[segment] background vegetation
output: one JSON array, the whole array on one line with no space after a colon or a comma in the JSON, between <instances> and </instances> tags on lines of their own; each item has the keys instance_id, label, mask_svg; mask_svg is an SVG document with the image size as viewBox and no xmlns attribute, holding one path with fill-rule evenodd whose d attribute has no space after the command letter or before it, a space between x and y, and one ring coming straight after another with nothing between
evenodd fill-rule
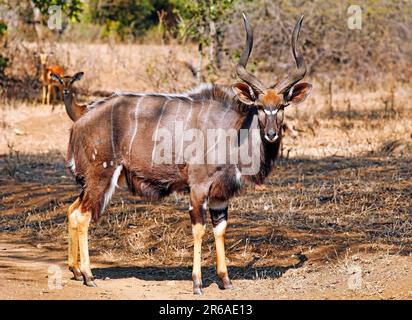
<instances>
[{"instance_id":1,"label":"background vegetation","mask_svg":"<svg viewBox=\"0 0 412 320\"><path fill-rule=\"evenodd\" d=\"M410 58L412 54L412 2L405 0L398 1L368 0L358 1L362 11L362 29L350 30L346 24L349 18L348 9L352 2L346 0L337 2L314 0L277 1L261 0L254 1L246 0L117 0L113 1L103 0L59 0L33 1L1 0L0 33L1 42L0 65L0 74L8 74L10 78L23 81L30 78L32 84L38 76L38 69L34 60L31 67L21 68L22 59L27 62L34 52L44 51L61 43L128 43L192 46L198 51L196 64L192 61L185 62L195 75L200 69L201 74L197 74L198 80L214 81L232 76L233 65L238 57L244 42L244 33L241 20L241 11L246 12L255 29L255 47L249 67L271 82L274 74L281 74L292 65L290 50L290 32L298 16L302 13L306 14L302 36L302 44L310 75L326 83L333 79L337 83L343 82L347 85L380 83L393 80L407 82L411 75ZM48 8L52 5L62 6L62 30L51 30L47 28L47 20L51 17Z\"/></svg>"}]
</instances>

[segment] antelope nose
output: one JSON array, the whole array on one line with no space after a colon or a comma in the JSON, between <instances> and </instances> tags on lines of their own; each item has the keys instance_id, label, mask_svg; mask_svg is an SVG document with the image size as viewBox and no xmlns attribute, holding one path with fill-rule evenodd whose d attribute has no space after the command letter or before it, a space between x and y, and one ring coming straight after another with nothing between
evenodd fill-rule
<instances>
[{"instance_id":1,"label":"antelope nose","mask_svg":"<svg viewBox=\"0 0 412 320\"><path fill-rule=\"evenodd\" d=\"M278 136L276 132L274 131L276 130L270 129L265 137L267 141L271 142L275 142L277 140Z\"/></svg>"}]
</instances>

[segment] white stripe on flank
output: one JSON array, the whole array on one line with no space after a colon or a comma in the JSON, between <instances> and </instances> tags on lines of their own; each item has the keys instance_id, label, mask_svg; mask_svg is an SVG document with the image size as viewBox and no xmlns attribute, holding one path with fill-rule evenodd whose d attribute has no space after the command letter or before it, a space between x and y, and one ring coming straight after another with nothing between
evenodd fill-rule
<instances>
[{"instance_id":1,"label":"white stripe on flank","mask_svg":"<svg viewBox=\"0 0 412 320\"><path fill-rule=\"evenodd\" d=\"M117 185L118 179L120 175L123 165L119 165L115 170L111 179L110 185L104 196L104 200L103 205L101 212L102 213L105 209L109 202L114 192Z\"/></svg>"},{"instance_id":2,"label":"white stripe on flank","mask_svg":"<svg viewBox=\"0 0 412 320\"><path fill-rule=\"evenodd\" d=\"M134 118L135 120L135 125L134 129L130 143L129 148L129 166L131 162L131 151L134 140L137 133L138 127L138 110L142 100L145 98L143 97L141 97L138 101L135 108Z\"/></svg>"},{"instance_id":3,"label":"white stripe on flank","mask_svg":"<svg viewBox=\"0 0 412 320\"><path fill-rule=\"evenodd\" d=\"M113 113L114 105L112 105L111 112L111 143L113 155L114 159L116 155L115 153L114 136L113 118Z\"/></svg>"},{"instance_id":4,"label":"white stripe on flank","mask_svg":"<svg viewBox=\"0 0 412 320\"><path fill-rule=\"evenodd\" d=\"M179 100L176 113L175 118L175 123L176 123L178 115L179 115L180 107L181 105L181 101Z\"/></svg>"},{"instance_id":5,"label":"white stripe on flank","mask_svg":"<svg viewBox=\"0 0 412 320\"><path fill-rule=\"evenodd\" d=\"M187 117L186 118L184 126L184 130L186 129L187 125L188 122L192 114L193 104L191 101L190 106L190 110Z\"/></svg>"},{"instance_id":6,"label":"white stripe on flank","mask_svg":"<svg viewBox=\"0 0 412 320\"><path fill-rule=\"evenodd\" d=\"M208 157L207 156L211 150L215 148L218 143L219 143L221 135L219 131L219 134L217 138L217 141L206 151L206 155L204 156ZM226 115L230 109L231 108L227 108L224 114L222 119L222 123L224 123L224 118L225 120Z\"/></svg>"},{"instance_id":7,"label":"white stripe on flank","mask_svg":"<svg viewBox=\"0 0 412 320\"><path fill-rule=\"evenodd\" d=\"M213 101L209 100L209 105L207 111L206 119L206 123L208 123L210 112L211 106L211 102Z\"/></svg>"},{"instance_id":8,"label":"white stripe on flank","mask_svg":"<svg viewBox=\"0 0 412 320\"><path fill-rule=\"evenodd\" d=\"M168 97L166 97L167 101L163 103L162 110L161 108L161 113L157 123L155 134L154 144L152 152L151 163L151 168L153 165L154 157L156 150L157 144L158 132L161 120L166 106L170 100L170 98Z\"/></svg>"},{"instance_id":9,"label":"white stripe on flank","mask_svg":"<svg viewBox=\"0 0 412 320\"><path fill-rule=\"evenodd\" d=\"M193 103L191 100L190 105L190 111L188 115L185 120L183 131L185 131L186 129L187 124L191 116L192 112ZM183 136L181 142L180 150L178 151L182 152L182 158L184 161L184 150L183 152L184 144L184 132L183 132Z\"/></svg>"},{"instance_id":10,"label":"white stripe on flank","mask_svg":"<svg viewBox=\"0 0 412 320\"><path fill-rule=\"evenodd\" d=\"M198 118L199 119L202 112L203 112L204 104L204 100L201 100L201 108L197 116Z\"/></svg>"}]
</instances>

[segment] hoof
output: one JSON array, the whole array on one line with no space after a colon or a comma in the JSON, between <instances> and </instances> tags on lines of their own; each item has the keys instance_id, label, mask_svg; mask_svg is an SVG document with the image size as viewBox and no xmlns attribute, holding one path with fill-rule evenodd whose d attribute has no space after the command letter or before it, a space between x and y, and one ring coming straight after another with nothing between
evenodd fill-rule
<instances>
[{"instance_id":1,"label":"hoof","mask_svg":"<svg viewBox=\"0 0 412 320\"><path fill-rule=\"evenodd\" d=\"M228 277L225 277L221 279L222 283L222 288L226 290L233 289L234 289L234 287L232 283Z\"/></svg>"},{"instance_id":2,"label":"hoof","mask_svg":"<svg viewBox=\"0 0 412 320\"><path fill-rule=\"evenodd\" d=\"M90 276L83 274L83 278L84 284L85 285L89 287L97 287L96 283L93 281L95 280L93 276Z\"/></svg>"},{"instance_id":3,"label":"hoof","mask_svg":"<svg viewBox=\"0 0 412 320\"><path fill-rule=\"evenodd\" d=\"M84 284L89 287L97 287L96 282L95 284L94 280L87 280L89 281L85 281Z\"/></svg>"},{"instance_id":4,"label":"hoof","mask_svg":"<svg viewBox=\"0 0 412 320\"><path fill-rule=\"evenodd\" d=\"M69 270L73 273L73 277L71 279L78 281L83 281L83 276L79 269L78 268L70 267L69 266Z\"/></svg>"},{"instance_id":5,"label":"hoof","mask_svg":"<svg viewBox=\"0 0 412 320\"><path fill-rule=\"evenodd\" d=\"M193 276L193 293L196 295L203 295L203 288L202 281L200 277Z\"/></svg>"},{"instance_id":6,"label":"hoof","mask_svg":"<svg viewBox=\"0 0 412 320\"><path fill-rule=\"evenodd\" d=\"M223 289L227 290L231 290L235 288L234 287L232 283L230 281L229 283L223 284Z\"/></svg>"},{"instance_id":7,"label":"hoof","mask_svg":"<svg viewBox=\"0 0 412 320\"><path fill-rule=\"evenodd\" d=\"M202 287L195 287L194 285L193 292L195 295L203 295L203 291Z\"/></svg>"}]
</instances>

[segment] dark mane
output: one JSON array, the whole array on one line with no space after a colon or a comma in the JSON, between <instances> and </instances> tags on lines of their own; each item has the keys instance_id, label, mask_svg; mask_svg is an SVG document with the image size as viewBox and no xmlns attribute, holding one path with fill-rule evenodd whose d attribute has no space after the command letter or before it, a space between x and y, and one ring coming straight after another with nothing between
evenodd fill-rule
<instances>
[{"instance_id":1,"label":"dark mane","mask_svg":"<svg viewBox=\"0 0 412 320\"><path fill-rule=\"evenodd\" d=\"M242 103L240 101L237 97L232 89L228 86L213 84L203 84L187 92L188 96L194 100L210 100L219 102L223 104L227 108L231 108L243 114L244 114L250 111L250 107L249 107Z\"/></svg>"},{"instance_id":2,"label":"dark mane","mask_svg":"<svg viewBox=\"0 0 412 320\"><path fill-rule=\"evenodd\" d=\"M104 104L108 101L118 96L118 94L114 93L109 96L105 97L95 101L90 102L92 103L87 104L87 110L93 109L94 108L100 105Z\"/></svg>"}]
</instances>

